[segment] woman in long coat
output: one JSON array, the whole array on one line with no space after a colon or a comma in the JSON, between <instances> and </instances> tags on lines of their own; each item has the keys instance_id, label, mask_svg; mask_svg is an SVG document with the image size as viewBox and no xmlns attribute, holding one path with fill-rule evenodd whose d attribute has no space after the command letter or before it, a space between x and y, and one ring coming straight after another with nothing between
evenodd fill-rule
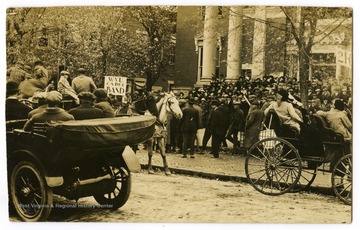
<instances>
[{"instance_id":1,"label":"woman in long coat","mask_svg":"<svg viewBox=\"0 0 360 230\"><path fill-rule=\"evenodd\" d=\"M244 148L247 150L254 144L258 141L259 141L259 136L261 129L262 122L264 117L264 113L263 112L259 107L259 101L257 100L253 100L250 107L249 112L246 118L245 127L245 131Z\"/></svg>"}]
</instances>

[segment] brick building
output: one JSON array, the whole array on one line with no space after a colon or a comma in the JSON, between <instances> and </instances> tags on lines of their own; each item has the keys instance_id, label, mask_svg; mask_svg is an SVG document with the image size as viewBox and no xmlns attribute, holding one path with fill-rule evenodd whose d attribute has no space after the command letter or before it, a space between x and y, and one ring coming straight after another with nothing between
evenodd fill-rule
<instances>
[{"instance_id":1,"label":"brick building","mask_svg":"<svg viewBox=\"0 0 360 230\"><path fill-rule=\"evenodd\" d=\"M261 6L257 7L235 6L226 7L210 6L206 7L200 6L179 6L177 13L177 23L175 56L174 77L170 82L177 87L189 87L206 84L210 81L213 75L217 77L226 77L226 81L236 81L240 75L255 78L261 78L266 75L293 77L298 77L297 47L295 42L291 37L286 17L279 7L267 7ZM330 77L337 77L352 78L352 22L351 18L342 24L343 28L337 29L325 38L315 37L315 44L312 49L312 56L311 75L320 74ZM317 28L321 31L329 28L337 19L319 20Z\"/></svg>"}]
</instances>

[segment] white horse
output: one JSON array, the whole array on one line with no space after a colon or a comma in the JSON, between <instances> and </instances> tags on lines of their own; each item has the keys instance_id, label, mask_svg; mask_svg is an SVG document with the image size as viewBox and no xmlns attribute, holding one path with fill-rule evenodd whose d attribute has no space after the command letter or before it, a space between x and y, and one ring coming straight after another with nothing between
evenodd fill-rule
<instances>
[{"instance_id":1,"label":"white horse","mask_svg":"<svg viewBox=\"0 0 360 230\"><path fill-rule=\"evenodd\" d=\"M153 137L148 142L148 173L153 175L154 171L152 167L153 145L155 143L157 143L163 160L164 170L166 175L171 175L170 171L167 164L165 152L165 142L167 134L166 127L168 117L168 113L172 114L176 119L181 119L183 114L181 108L179 107L179 103L174 94L172 92L168 93L165 93L165 95L156 105L159 112L155 126L155 132Z\"/></svg>"}]
</instances>

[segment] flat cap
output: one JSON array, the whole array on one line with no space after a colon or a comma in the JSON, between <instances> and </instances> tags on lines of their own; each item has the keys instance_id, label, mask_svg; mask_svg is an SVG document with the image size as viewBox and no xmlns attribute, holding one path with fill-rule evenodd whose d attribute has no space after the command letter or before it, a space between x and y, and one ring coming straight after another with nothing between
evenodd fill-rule
<instances>
[{"instance_id":1,"label":"flat cap","mask_svg":"<svg viewBox=\"0 0 360 230\"><path fill-rule=\"evenodd\" d=\"M107 98L107 92L106 90L102 88L99 88L94 91L94 96L95 94L96 98ZM134 94L136 92L135 90Z\"/></svg>"},{"instance_id":2,"label":"flat cap","mask_svg":"<svg viewBox=\"0 0 360 230\"><path fill-rule=\"evenodd\" d=\"M93 93L89 92L81 92L80 94L79 92L78 98L82 100L90 101L94 101L96 98L96 97Z\"/></svg>"},{"instance_id":3,"label":"flat cap","mask_svg":"<svg viewBox=\"0 0 360 230\"><path fill-rule=\"evenodd\" d=\"M64 70L59 73L62 75L69 75L70 77L70 73L67 71Z\"/></svg>"},{"instance_id":4,"label":"flat cap","mask_svg":"<svg viewBox=\"0 0 360 230\"><path fill-rule=\"evenodd\" d=\"M62 98L62 94L57 91L51 91L47 93L46 99L47 101L56 102L61 102Z\"/></svg>"}]
</instances>

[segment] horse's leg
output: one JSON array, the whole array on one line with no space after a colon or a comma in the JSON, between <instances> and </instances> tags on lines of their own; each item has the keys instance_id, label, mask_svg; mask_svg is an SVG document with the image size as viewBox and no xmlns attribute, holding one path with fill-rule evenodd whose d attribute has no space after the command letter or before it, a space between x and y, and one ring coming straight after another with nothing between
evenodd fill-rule
<instances>
[{"instance_id":1,"label":"horse's leg","mask_svg":"<svg viewBox=\"0 0 360 230\"><path fill-rule=\"evenodd\" d=\"M152 167L152 163L153 149L153 138L151 138L147 141L148 153L148 173L150 174L154 174L154 171Z\"/></svg>"},{"instance_id":2,"label":"horse's leg","mask_svg":"<svg viewBox=\"0 0 360 230\"><path fill-rule=\"evenodd\" d=\"M165 139L166 138L162 137L158 139L158 143L160 152L161 155L163 160L164 170L166 175L169 176L171 175L171 173L168 167L165 153Z\"/></svg>"}]
</instances>

